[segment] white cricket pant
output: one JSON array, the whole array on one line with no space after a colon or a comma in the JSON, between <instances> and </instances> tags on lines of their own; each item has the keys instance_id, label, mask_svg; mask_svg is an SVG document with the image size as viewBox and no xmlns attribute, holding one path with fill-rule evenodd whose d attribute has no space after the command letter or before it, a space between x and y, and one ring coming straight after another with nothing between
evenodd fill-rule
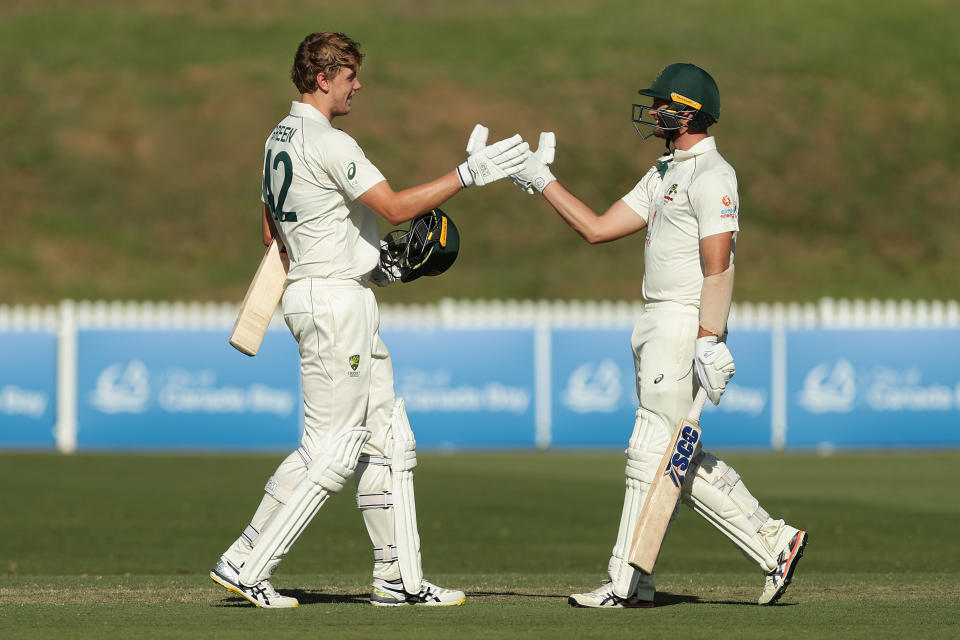
<instances>
[{"instance_id":1,"label":"white cricket pant","mask_svg":"<svg viewBox=\"0 0 960 640\"><path fill-rule=\"evenodd\" d=\"M290 283L283 295L282 304L285 321L299 345L304 412L304 428L299 449L288 456L267 483L265 494L248 527L224 555L238 567L246 558L258 534L268 525L273 514L306 475L307 464L318 455L320 444L355 426L365 426L373 434L362 450L361 455L386 457L394 402L393 371L389 353L379 335L379 312L375 297L369 287L357 280L307 278ZM374 548L386 548L393 544L393 514L391 509L370 509L362 512ZM358 492L372 493L390 489L389 469L359 464L356 470ZM374 577L394 579L400 576L397 561L375 562Z\"/></svg>"},{"instance_id":2,"label":"white cricket pant","mask_svg":"<svg viewBox=\"0 0 960 640\"><path fill-rule=\"evenodd\" d=\"M607 568L618 596L627 597L634 591L644 598L653 598L654 586L653 577L644 575L630 567L627 560L635 526L646 495L678 422L688 412L699 385L694 369L695 343L699 326L699 312L696 307L670 302L647 303L630 339L635 361L636 385L639 402L638 418L628 447L627 486L617 539ZM687 474L682 499L727 536L749 557L768 572L776 567L775 554L786 540L791 528L771 519L750 494L734 470L707 452L703 452L696 465ZM704 439L709 440L709 423L704 428Z\"/></svg>"}]
</instances>

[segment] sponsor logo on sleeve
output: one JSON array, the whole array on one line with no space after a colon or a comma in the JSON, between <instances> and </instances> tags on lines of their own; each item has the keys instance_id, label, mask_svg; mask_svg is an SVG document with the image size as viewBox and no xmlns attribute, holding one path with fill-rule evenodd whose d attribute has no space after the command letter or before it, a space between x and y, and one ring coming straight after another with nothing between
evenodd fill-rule
<instances>
[{"instance_id":1,"label":"sponsor logo on sleeve","mask_svg":"<svg viewBox=\"0 0 960 640\"><path fill-rule=\"evenodd\" d=\"M357 169L355 162L350 162L347 167L347 177L349 181L354 181L356 177Z\"/></svg>"},{"instance_id":2,"label":"sponsor logo on sleeve","mask_svg":"<svg viewBox=\"0 0 960 640\"><path fill-rule=\"evenodd\" d=\"M721 199L723 206L720 213L721 219L735 219L737 215L737 207L729 195L724 195Z\"/></svg>"}]
</instances>

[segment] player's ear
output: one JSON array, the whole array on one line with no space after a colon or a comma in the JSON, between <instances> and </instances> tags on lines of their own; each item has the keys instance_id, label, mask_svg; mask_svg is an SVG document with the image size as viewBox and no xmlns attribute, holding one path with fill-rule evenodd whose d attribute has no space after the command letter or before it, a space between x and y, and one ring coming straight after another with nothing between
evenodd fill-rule
<instances>
[{"instance_id":1,"label":"player's ear","mask_svg":"<svg viewBox=\"0 0 960 640\"><path fill-rule=\"evenodd\" d=\"M321 72L316 75L317 87L325 93L329 92L330 86L330 82L325 72Z\"/></svg>"}]
</instances>

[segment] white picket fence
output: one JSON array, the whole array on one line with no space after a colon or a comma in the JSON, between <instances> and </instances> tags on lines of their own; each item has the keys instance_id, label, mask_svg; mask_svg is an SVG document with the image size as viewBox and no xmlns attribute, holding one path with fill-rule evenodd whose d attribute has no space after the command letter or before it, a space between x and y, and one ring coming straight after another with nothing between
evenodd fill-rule
<instances>
[{"instance_id":1,"label":"white picket fence","mask_svg":"<svg viewBox=\"0 0 960 640\"><path fill-rule=\"evenodd\" d=\"M444 300L428 304L381 304L382 325L387 327L434 326L457 327L526 327L546 324L552 327L607 327L632 326L642 309L642 303L623 301ZM758 329L779 327L802 328L931 328L960 326L960 303L954 300L855 300L824 298L816 303L734 303L730 313L729 328ZM0 305L0 330L48 330L84 328L156 328L215 329L232 327L240 305L234 303L81 301L64 300L58 305ZM283 326L279 310L274 319L275 326Z\"/></svg>"}]
</instances>

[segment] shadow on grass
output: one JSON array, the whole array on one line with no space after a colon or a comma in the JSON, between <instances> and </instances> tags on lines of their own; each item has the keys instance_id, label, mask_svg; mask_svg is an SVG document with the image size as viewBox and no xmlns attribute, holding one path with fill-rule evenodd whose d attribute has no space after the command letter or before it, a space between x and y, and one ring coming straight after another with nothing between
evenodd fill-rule
<instances>
[{"instance_id":1,"label":"shadow on grass","mask_svg":"<svg viewBox=\"0 0 960 640\"><path fill-rule=\"evenodd\" d=\"M356 604L369 606L369 593L353 594L330 594L300 589L287 589L282 593L296 598L301 605L326 604ZM684 604L725 605L757 607L756 603L750 602L719 599L703 599L694 595L657 592L654 603L657 608ZM482 600L486 598L507 599L533 599L538 600L549 599L567 602L568 595L554 594L524 593L512 591L476 591L467 593L467 603L472 599ZM226 597L214 607L247 607L252 606L248 601L238 596ZM779 603L774 606L796 606L797 603Z\"/></svg>"},{"instance_id":2,"label":"shadow on grass","mask_svg":"<svg viewBox=\"0 0 960 640\"><path fill-rule=\"evenodd\" d=\"M758 607L757 602L747 601L740 601L720 599L702 599L697 596L681 594L674 594L667 592L657 592L655 598L655 603L657 607L681 604L727 605L754 607ZM772 605L776 607L795 606L798 603L781 603L783 602Z\"/></svg>"},{"instance_id":3,"label":"shadow on grass","mask_svg":"<svg viewBox=\"0 0 960 640\"><path fill-rule=\"evenodd\" d=\"M362 604L369 605L369 593L353 594L329 594L299 589L283 589L283 595L295 597L301 605L324 604ZM225 597L220 603L213 606L226 607L250 607L254 606L245 599L238 596Z\"/></svg>"}]
</instances>

